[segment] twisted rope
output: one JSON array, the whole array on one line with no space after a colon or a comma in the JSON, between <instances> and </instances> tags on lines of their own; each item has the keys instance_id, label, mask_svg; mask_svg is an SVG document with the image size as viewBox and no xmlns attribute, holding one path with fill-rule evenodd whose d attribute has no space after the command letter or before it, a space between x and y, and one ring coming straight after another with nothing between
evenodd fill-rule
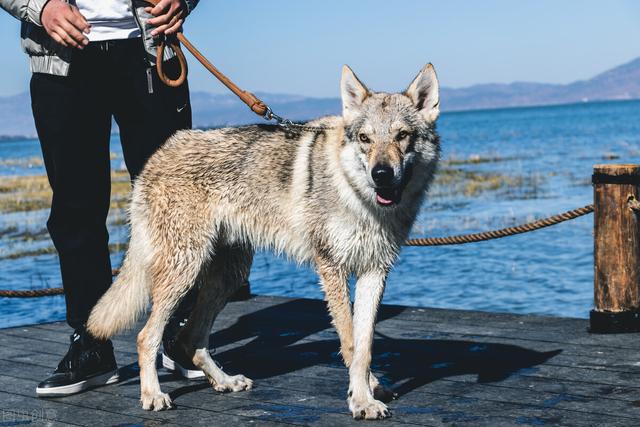
<instances>
[{"instance_id":1,"label":"twisted rope","mask_svg":"<svg viewBox=\"0 0 640 427\"><path fill-rule=\"evenodd\" d=\"M445 237L423 238L410 239L405 242L405 246L437 246L463 244L491 240L533 231L577 218L593 212L594 207L592 204L586 206L568 211L560 214L545 218L529 223L497 230L493 230L479 233Z\"/></svg>"},{"instance_id":2,"label":"twisted rope","mask_svg":"<svg viewBox=\"0 0 640 427\"><path fill-rule=\"evenodd\" d=\"M577 218L593 212L594 205L588 205L583 207L521 225L479 233L445 237L425 238L420 238L407 240L405 246L437 246L463 244L484 241L501 238L533 231ZM59 295L64 294L63 288L45 288L47 289L23 290L0 290L0 297L11 298L30 298ZM118 274L119 270L113 270L113 276Z\"/></svg>"},{"instance_id":3,"label":"twisted rope","mask_svg":"<svg viewBox=\"0 0 640 427\"><path fill-rule=\"evenodd\" d=\"M30 298L48 296L60 295L64 293L63 288L50 288L31 290L0 290L0 297L11 298Z\"/></svg>"},{"instance_id":4,"label":"twisted rope","mask_svg":"<svg viewBox=\"0 0 640 427\"><path fill-rule=\"evenodd\" d=\"M30 298L61 295L64 294L64 290L61 286L56 288L47 288L31 290L0 290L0 297L9 298ZM120 270L115 268L112 272L112 276L116 276Z\"/></svg>"}]
</instances>

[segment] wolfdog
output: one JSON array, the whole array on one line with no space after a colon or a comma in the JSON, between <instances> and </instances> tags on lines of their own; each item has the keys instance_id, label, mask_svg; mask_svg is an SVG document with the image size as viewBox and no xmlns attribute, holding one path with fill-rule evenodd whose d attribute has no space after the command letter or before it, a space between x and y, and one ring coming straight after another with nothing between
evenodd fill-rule
<instances>
[{"instance_id":1,"label":"wolfdog","mask_svg":"<svg viewBox=\"0 0 640 427\"><path fill-rule=\"evenodd\" d=\"M139 357L142 408L146 410L163 410L173 406L170 397L161 391L155 363L164 328L174 310L191 287L198 286L198 301L178 339L179 344L205 374L216 392L250 390L253 381L242 375L228 376L212 359L207 346L213 321L229 297L247 279L255 248L268 248L299 262L312 264L318 272L332 321L339 335L341 355L349 371L348 406L354 418L381 419L391 414L379 397L387 392L370 370L374 323L387 276L411 228L436 169L440 151L435 122L439 114L439 87L434 67L428 63L403 93L372 92L344 65L341 81L342 116L326 117L307 123L317 129L260 125L204 131L180 131L169 139L149 160L133 187L130 209L131 241L118 278L92 311L87 330L98 338L107 338L132 325L152 300L152 310L136 341ZM352 308L348 280L353 275L357 279Z\"/></svg>"}]
</instances>

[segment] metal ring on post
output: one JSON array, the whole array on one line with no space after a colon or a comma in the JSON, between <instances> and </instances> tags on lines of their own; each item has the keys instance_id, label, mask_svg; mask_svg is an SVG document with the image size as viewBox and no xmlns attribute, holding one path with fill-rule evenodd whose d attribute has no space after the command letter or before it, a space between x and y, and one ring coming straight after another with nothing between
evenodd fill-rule
<instances>
[{"instance_id":1,"label":"metal ring on post","mask_svg":"<svg viewBox=\"0 0 640 427\"><path fill-rule=\"evenodd\" d=\"M163 70L163 62L165 46L165 42L161 41L157 48L156 61L156 66L159 79L166 85L174 88L182 85L185 81L187 76L188 70L187 62L184 54L181 49L178 41L171 41L170 45L178 58L180 70L180 75L176 80L172 80L168 77L166 75Z\"/></svg>"}]
</instances>

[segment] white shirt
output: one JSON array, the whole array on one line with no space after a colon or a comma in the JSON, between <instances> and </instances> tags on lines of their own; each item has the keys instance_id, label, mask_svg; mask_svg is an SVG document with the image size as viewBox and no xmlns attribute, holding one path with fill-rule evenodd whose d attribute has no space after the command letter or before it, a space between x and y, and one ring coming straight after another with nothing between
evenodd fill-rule
<instances>
[{"instance_id":1,"label":"white shirt","mask_svg":"<svg viewBox=\"0 0 640 427\"><path fill-rule=\"evenodd\" d=\"M90 41L101 41L133 38L140 37L141 32L137 24L132 11L132 2L129 0L71 0L78 8L80 12L87 20L91 26L90 32L87 36Z\"/></svg>"}]
</instances>

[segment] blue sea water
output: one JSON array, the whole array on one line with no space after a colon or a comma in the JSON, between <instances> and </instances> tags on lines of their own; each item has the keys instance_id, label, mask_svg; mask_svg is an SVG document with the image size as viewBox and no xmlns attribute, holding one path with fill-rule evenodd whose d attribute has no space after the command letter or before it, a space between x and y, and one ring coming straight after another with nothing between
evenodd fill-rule
<instances>
[{"instance_id":1,"label":"blue sea water","mask_svg":"<svg viewBox=\"0 0 640 427\"><path fill-rule=\"evenodd\" d=\"M461 189L443 192L437 186L426 202L413 229L413 236L440 236L474 232L513 225L592 203L590 179L593 165L601 163L640 163L640 100L546 107L493 110L442 114L439 124L444 159L494 158L498 161L450 166L476 173L500 174L511 179L512 184L470 196ZM427 248L404 248L388 282L383 302L406 305L576 317L587 317L593 300L593 217L587 216L573 221L532 233L477 244ZM322 298L317 277L311 269L295 265L266 253L257 253L251 274L252 291L258 294ZM48 255L8 259L1 256L14 251L10 233L0 236L0 288L25 289L60 285L56 256ZM0 327L64 319L65 308L62 296L29 300L0 299ZM0 175L32 175L44 173L43 167L35 162L1 162L7 159L27 159L39 156L38 141L0 142ZM37 212L4 214L0 219L0 230L41 230L47 216L46 210ZM112 226L112 241L124 242L127 238L127 228ZM112 145L114 167L122 167L121 151L115 138ZM29 248L51 245L45 238L32 244ZM112 255L115 266L121 261L122 253Z\"/></svg>"}]
</instances>

